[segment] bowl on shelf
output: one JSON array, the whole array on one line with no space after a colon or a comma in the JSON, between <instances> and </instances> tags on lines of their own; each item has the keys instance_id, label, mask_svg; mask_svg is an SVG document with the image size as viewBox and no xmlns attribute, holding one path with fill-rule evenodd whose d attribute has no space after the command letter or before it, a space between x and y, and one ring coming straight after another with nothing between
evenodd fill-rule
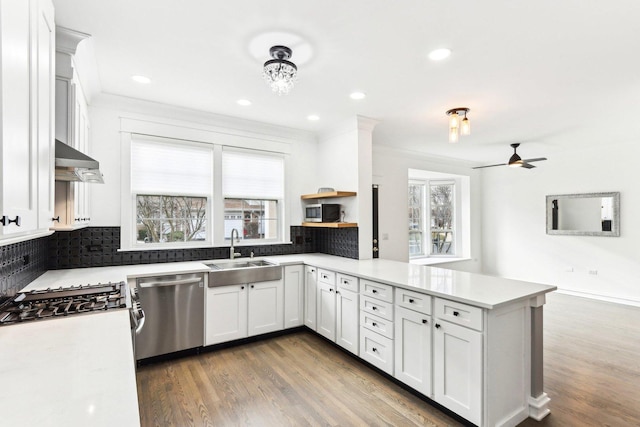
<instances>
[{"instance_id":1,"label":"bowl on shelf","mask_svg":"<svg viewBox=\"0 0 640 427\"><path fill-rule=\"evenodd\" d=\"M326 187L322 187L318 189L317 193L323 193L330 192L334 192L335 190L334 188Z\"/></svg>"}]
</instances>

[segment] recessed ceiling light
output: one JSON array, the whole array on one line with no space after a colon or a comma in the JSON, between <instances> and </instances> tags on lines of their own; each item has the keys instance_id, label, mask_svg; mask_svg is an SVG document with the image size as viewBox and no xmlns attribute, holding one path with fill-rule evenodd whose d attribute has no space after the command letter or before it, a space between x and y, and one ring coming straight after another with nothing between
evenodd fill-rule
<instances>
[{"instance_id":1,"label":"recessed ceiling light","mask_svg":"<svg viewBox=\"0 0 640 427\"><path fill-rule=\"evenodd\" d=\"M354 92L350 94L350 98L354 100L360 100L365 98L366 96L366 94L362 92Z\"/></svg>"},{"instance_id":2,"label":"recessed ceiling light","mask_svg":"<svg viewBox=\"0 0 640 427\"><path fill-rule=\"evenodd\" d=\"M238 104L242 106L248 106L252 105L252 102L248 100L244 99L240 99L236 101L237 103Z\"/></svg>"},{"instance_id":3,"label":"recessed ceiling light","mask_svg":"<svg viewBox=\"0 0 640 427\"><path fill-rule=\"evenodd\" d=\"M139 75L135 75L130 78L137 83L148 84L151 82L151 79L147 77Z\"/></svg>"},{"instance_id":4,"label":"recessed ceiling light","mask_svg":"<svg viewBox=\"0 0 640 427\"><path fill-rule=\"evenodd\" d=\"M429 59L436 61L439 61L445 59L451 55L451 50L446 48L440 48L442 49L438 49L434 50L428 54Z\"/></svg>"},{"instance_id":5,"label":"recessed ceiling light","mask_svg":"<svg viewBox=\"0 0 640 427\"><path fill-rule=\"evenodd\" d=\"M317 121L321 118L317 115L313 114L308 116L307 115L307 119L310 121Z\"/></svg>"}]
</instances>

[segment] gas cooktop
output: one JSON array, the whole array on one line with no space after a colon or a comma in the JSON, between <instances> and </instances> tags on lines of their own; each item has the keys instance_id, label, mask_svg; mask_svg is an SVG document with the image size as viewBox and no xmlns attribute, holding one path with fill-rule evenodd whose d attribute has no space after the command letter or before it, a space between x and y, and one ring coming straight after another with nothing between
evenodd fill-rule
<instances>
[{"instance_id":1,"label":"gas cooktop","mask_svg":"<svg viewBox=\"0 0 640 427\"><path fill-rule=\"evenodd\" d=\"M58 318L76 314L100 312L112 309L127 308L126 291L127 287L125 282L103 284L62 287L54 289L36 290L25 293L20 293L0 304L0 326L24 322Z\"/></svg>"}]
</instances>

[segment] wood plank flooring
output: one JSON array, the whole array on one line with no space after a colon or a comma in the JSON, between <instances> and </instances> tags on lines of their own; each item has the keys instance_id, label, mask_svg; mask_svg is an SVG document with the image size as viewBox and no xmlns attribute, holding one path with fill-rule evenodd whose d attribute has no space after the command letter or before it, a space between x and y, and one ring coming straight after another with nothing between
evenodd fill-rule
<instances>
[{"instance_id":1,"label":"wood plank flooring","mask_svg":"<svg viewBox=\"0 0 640 427\"><path fill-rule=\"evenodd\" d=\"M142 426L459 426L459 423L310 332L298 333L142 367L136 372ZM542 421L526 420L521 426L553 427L566 426L640 426L640 309L552 293L545 308L545 389L551 399L551 414Z\"/></svg>"}]
</instances>

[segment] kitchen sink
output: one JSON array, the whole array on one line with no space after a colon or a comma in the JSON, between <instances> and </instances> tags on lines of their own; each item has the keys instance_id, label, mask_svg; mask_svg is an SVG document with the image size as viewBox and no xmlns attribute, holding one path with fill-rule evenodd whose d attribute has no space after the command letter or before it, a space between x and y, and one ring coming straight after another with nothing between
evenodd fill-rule
<instances>
[{"instance_id":1,"label":"kitchen sink","mask_svg":"<svg viewBox=\"0 0 640 427\"><path fill-rule=\"evenodd\" d=\"M282 267L263 260L244 260L240 261L223 261L212 263L205 263L210 269L208 286L213 287L237 284L243 284L275 280L280 280L282 277Z\"/></svg>"}]
</instances>

